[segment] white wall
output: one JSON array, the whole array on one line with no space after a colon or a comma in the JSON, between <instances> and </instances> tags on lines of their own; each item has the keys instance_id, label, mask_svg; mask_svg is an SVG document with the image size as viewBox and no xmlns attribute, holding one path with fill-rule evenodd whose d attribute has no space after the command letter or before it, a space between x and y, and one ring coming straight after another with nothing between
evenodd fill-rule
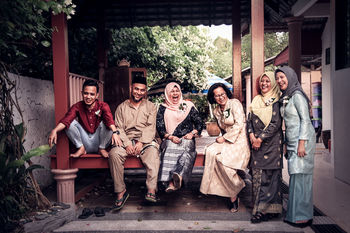
<instances>
[{"instance_id":1,"label":"white wall","mask_svg":"<svg viewBox=\"0 0 350 233\"><path fill-rule=\"evenodd\" d=\"M331 64L326 65L325 62L325 54L326 48L330 48L331 46L331 25L330 20L328 20L322 35L322 130L331 130L331 120L332 122L331 113Z\"/></svg>"},{"instance_id":2,"label":"white wall","mask_svg":"<svg viewBox=\"0 0 350 233\"><path fill-rule=\"evenodd\" d=\"M37 79L9 74L10 78L16 81L17 85L17 94L20 107L24 118L24 122L27 128L24 145L26 152L43 144L47 144L47 140L50 130L55 126L54 107L54 102L53 85L52 81L41 80ZM32 158L32 162L39 164L45 167L45 169L38 169L33 172L40 186L43 187L47 186L52 183L53 179L50 170L50 160L48 155L44 155ZM20 115L16 110L14 113L14 120L16 124L20 123Z\"/></svg>"},{"instance_id":3,"label":"white wall","mask_svg":"<svg viewBox=\"0 0 350 233\"><path fill-rule=\"evenodd\" d=\"M331 64L332 69L331 74L331 93L332 97L331 101L333 118L332 116L332 153L334 156L334 163L335 177L344 182L350 184L350 171L349 167L350 163L350 150L348 149L349 141L350 124L349 120L350 112L349 104L350 96L350 68L335 71L335 22L334 18L335 12L335 0L331 0L331 26L332 37L331 60Z\"/></svg>"}]
</instances>

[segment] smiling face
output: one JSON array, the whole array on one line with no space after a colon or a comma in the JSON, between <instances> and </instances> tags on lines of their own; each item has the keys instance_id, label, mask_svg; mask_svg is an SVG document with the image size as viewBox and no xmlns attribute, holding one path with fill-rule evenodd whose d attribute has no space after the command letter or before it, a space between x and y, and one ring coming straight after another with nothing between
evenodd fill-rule
<instances>
[{"instance_id":1,"label":"smiling face","mask_svg":"<svg viewBox=\"0 0 350 233\"><path fill-rule=\"evenodd\" d=\"M95 102L99 95L97 92L97 88L94 86L85 86L83 91L82 92L83 100L86 105L90 106Z\"/></svg>"},{"instance_id":2,"label":"smiling face","mask_svg":"<svg viewBox=\"0 0 350 233\"><path fill-rule=\"evenodd\" d=\"M219 87L213 90L214 98L217 104L219 104L221 106L225 106L228 100L228 97L225 91L222 87Z\"/></svg>"},{"instance_id":3,"label":"smiling face","mask_svg":"<svg viewBox=\"0 0 350 233\"><path fill-rule=\"evenodd\" d=\"M286 90L288 86L288 80L286 76L283 72L277 72L275 76L276 82L279 86L282 91Z\"/></svg>"},{"instance_id":4,"label":"smiling face","mask_svg":"<svg viewBox=\"0 0 350 233\"><path fill-rule=\"evenodd\" d=\"M169 97L171 102L176 105L177 104L179 103L181 96L181 92L177 86L175 86L171 89Z\"/></svg>"},{"instance_id":5,"label":"smiling face","mask_svg":"<svg viewBox=\"0 0 350 233\"><path fill-rule=\"evenodd\" d=\"M269 92L270 91L272 86L271 85L271 81L268 76L264 75L261 79L259 83L260 91L261 89L261 94L263 94L263 95Z\"/></svg>"},{"instance_id":6,"label":"smiling face","mask_svg":"<svg viewBox=\"0 0 350 233\"><path fill-rule=\"evenodd\" d=\"M131 93L132 101L136 103L140 102L145 96L146 94L146 88L147 88L145 84L137 83L133 83L131 89Z\"/></svg>"}]
</instances>

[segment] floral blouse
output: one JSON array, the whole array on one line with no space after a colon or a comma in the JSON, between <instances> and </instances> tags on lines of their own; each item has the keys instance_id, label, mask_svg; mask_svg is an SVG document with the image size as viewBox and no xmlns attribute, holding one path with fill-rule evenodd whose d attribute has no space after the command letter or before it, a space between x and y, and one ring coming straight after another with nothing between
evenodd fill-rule
<instances>
[{"instance_id":1,"label":"floral blouse","mask_svg":"<svg viewBox=\"0 0 350 233\"><path fill-rule=\"evenodd\" d=\"M199 113L195 107L192 107L192 108L186 118L177 126L172 135L176 136L177 137L182 137L188 133L195 129L199 132L197 133L200 134L204 126L202 120L199 115ZM166 109L167 108L162 105L160 105L157 115L156 122L156 128L159 135L163 140L165 134L167 134L165 124L164 118L164 114Z\"/></svg>"}]
</instances>

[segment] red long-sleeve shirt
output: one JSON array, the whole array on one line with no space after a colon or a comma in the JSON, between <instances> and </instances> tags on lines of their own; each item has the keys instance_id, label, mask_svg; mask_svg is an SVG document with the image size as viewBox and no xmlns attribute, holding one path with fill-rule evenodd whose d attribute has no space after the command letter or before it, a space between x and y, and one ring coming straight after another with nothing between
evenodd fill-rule
<instances>
[{"instance_id":1,"label":"red long-sleeve shirt","mask_svg":"<svg viewBox=\"0 0 350 233\"><path fill-rule=\"evenodd\" d=\"M102 120L104 124L108 129L110 125L114 125L114 122L112 114L108 104L102 101L96 100L95 105L93 109L89 110L86 105L83 101L78 102L71 107L65 115L59 122L62 123L68 128L73 120L77 118L78 121L82 126L88 133L94 133Z\"/></svg>"}]
</instances>

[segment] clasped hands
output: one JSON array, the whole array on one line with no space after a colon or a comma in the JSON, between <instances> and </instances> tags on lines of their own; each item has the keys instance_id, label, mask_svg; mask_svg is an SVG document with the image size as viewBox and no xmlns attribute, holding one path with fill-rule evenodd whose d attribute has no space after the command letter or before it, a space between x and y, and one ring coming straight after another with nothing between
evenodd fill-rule
<instances>
[{"instance_id":1,"label":"clasped hands","mask_svg":"<svg viewBox=\"0 0 350 233\"><path fill-rule=\"evenodd\" d=\"M250 136L250 141L252 145L252 148L255 150L259 150L259 149L261 146L262 140L260 138L256 138L254 134L252 133L250 133L249 138Z\"/></svg>"},{"instance_id":2,"label":"clasped hands","mask_svg":"<svg viewBox=\"0 0 350 233\"><path fill-rule=\"evenodd\" d=\"M135 146L130 145L125 148L128 155L139 156L143 147L143 143L139 141L134 145Z\"/></svg>"},{"instance_id":3,"label":"clasped hands","mask_svg":"<svg viewBox=\"0 0 350 233\"><path fill-rule=\"evenodd\" d=\"M172 141L172 142L177 144L181 143L182 138L189 140L191 140L194 136L195 135L191 132L188 133L182 137L180 138L176 136L172 135L168 136L168 139Z\"/></svg>"}]
</instances>

